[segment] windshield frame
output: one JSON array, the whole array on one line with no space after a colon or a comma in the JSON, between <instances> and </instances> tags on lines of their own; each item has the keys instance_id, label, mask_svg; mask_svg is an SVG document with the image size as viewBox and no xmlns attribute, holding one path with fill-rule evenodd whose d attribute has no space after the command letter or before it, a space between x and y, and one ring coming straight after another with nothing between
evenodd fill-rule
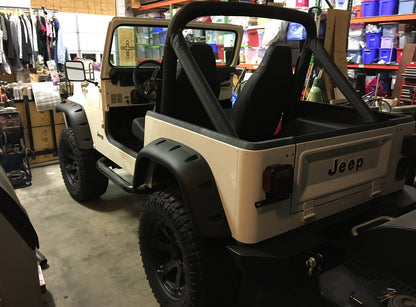
<instances>
[{"instance_id":1,"label":"windshield frame","mask_svg":"<svg viewBox=\"0 0 416 307\"><path fill-rule=\"evenodd\" d=\"M164 27L167 31L171 20L143 18L124 18L116 17L109 23L109 28L113 29L111 33L107 33L107 38L103 55L103 61L109 61L103 67L101 74L103 80L109 78L110 72L112 68L123 69L130 68L134 66L115 66L110 62L112 49L111 49L114 43L115 35L115 31L120 27L126 26L127 27ZM220 65L230 66L235 67L238 63L241 43L243 35L243 29L241 26L230 24L215 23L195 22L190 22L184 29L215 30L227 32L231 32L235 34L234 51L228 62L224 63L217 63Z\"/></svg>"}]
</instances>

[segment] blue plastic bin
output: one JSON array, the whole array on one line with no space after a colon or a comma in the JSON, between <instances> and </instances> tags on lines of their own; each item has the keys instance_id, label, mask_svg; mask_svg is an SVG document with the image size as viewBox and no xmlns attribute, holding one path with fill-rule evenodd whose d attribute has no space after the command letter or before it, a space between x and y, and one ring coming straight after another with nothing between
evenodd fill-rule
<instances>
[{"instance_id":1,"label":"blue plastic bin","mask_svg":"<svg viewBox=\"0 0 416 307\"><path fill-rule=\"evenodd\" d=\"M398 12L398 14L402 15L403 14L412 14L414 13L416 0L410 0L408 1L399 1Z\"/></svg>"},{"instance_id":2,"label":"blue plastic bin","mask_svg":"<svg viewBox=\"0 0 416 307\"><path fill-rule=\"evenodd\" d=\"M379 51L379 60L384 60L386 63L395 61L396 59L396 48L380 48Z\"/></svg>"},{"instance_id":3,"label":"blue plastic bin","mask_svg":"<svg viewBox=\"0 0 416 307\"><path fill-rule=\"evenodd\" d=\"M382 33L366 33L366 48L372 49L376 48L380 48L381 40Z\"/></svg>"},{"instance_id":4,"label":"blue plastic bin","mask_svg":"<svg viewBox=\"0 0 416 307\"><path fill-rule=\"evenodd\" d=\"M398 0L379 0L379 16L381 16L392 15L397 13L398 4Z\"/></svg>"},{"instance_id":5,"label":"blue plastic bin","mask_svg":"<svg viewBox=\"0 0 416 307\"><path fill-rule=\"evenodd\" d=\"M374 62L374 61L378 59L378 53L379 49L373 48L365 48L363 49L362 50L362 63L366 64L370 64Z\"/></svg>"},{"instance_id":6,"label":"blue plastic bin","mask_svg":"<svg viewBox=\"0 0 416 307\"><path fill-rule=\"evenodd\" d=\"M378 16L379 6L379 1L377 0L373 0L369 1L364 1L361 3L362 7L362 17L367 17Z\"/></svg>"},{"instance_id":7,"label":"blue plastic bin","mask_svg":"<svg viewBox=\"0 0 416 307\"><path fill-rule=\"evenodd\" d=\"M165 44L167 32L166 30L159 32L160 34L160 44L163 45Z\"/></svg>"}]
</instances>

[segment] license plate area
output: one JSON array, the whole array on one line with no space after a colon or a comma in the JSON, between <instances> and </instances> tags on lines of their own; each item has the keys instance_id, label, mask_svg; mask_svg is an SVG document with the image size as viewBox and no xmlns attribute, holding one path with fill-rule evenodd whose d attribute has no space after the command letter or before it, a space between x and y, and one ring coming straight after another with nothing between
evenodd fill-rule
<instances>
[{"instance_id":1,"label":"license plate area","mask_svg":"<svg viewBox=\"0 0 416 307\"><path fill-rule=\"evenodd\" d=\"M325 146L321 141L298 144L297 153L298 153L295 170L295 181L291 213L302 211L304 202L313 201L316 207L319 203L319 199L325 198L325 202L330 202L331 198L336 199L342 194L344 195L349 194L348 190L360 191L367 188L369 183L384 177L387 172L392 141L392 135L383 135L362 139L358 141L354 140L332 144L329 140ZM351 139L350 135L347 139ZM362 185L362 189L358 188Z\"/></svg>"}]
</instances>

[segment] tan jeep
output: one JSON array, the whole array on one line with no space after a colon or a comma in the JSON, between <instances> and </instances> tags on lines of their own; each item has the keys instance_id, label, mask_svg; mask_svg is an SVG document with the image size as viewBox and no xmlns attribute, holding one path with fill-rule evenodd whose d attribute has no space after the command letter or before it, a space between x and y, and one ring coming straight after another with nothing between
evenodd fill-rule
<instances>
[{"instance_id":1,"label":"tan jeep","mask_svg":"<svg viewBox=\"0 0 416 307\"><path fill-rule=\"evenodd\" d=\"M59 155L64 181L71 196L80 202L96 198L106 191L109 178L130 193L151 193L140 212L139 235L141 254L147 277L159 303L164 306L194 306L231 304L245 295L238 294L242 272L249 280L252 274L273 280L273 287L306 284L310 290L319 284L323 295L336 304L348 301L353 287L361 289L364 282L358 277L335 293L328 285L334 267L350 257L353 244L361 243L354 256L364 263L368 257L376 264L396 261L378 255L379 262L364 247L378 253L384 246L370 236L380 233L397 238L390 245L414 238L414 222L407 224L408 235L396 237L394 222L409 221L415 198L413 188L403 188L409 159L414 153L414 120L409 117L370 110L357 95L320 43L313 18L309 14L290 9L240 3L196 2L183 7L171 21L115 17L109 25L99 80L83 86L78 82L70 103L57 107L65 113L68 126L60 138ZM246 83L232 107L232 78L238 61L243 31L241 26L192 22L196 17L213 15L262 17L300 23L306 28L308 38L293 70L290 48L280 42L270 45L257 69ZM300 99L312 53L349 102L345 106L308 102ZM402 262L407 271L384 265L384 269L414 288L414 264ZM66 72L68 81L85 81L88 70L79 62L66 62ZM293 297L295 304L306 306L307 295ZM357 225L355 232L357 239L349 236L350 228ZM120 174L119 169L130 175L130 180ZM377 295L368 290L364 296ZM388 211L388 217L379 216Z\"/></svg>"}]
</instances>

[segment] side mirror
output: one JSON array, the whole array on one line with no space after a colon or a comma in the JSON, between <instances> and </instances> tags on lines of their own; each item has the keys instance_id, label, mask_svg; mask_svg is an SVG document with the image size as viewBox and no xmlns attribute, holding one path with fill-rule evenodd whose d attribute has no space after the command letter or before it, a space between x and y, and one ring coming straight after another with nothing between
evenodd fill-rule
<instances>
[{"instance_id":1,"label":"side mirror","mask_svg":"<svg viewBox=\"0 0 416 307\"><path fill-rule=\"evenodd\" d=\"M77 61L68 61L66 62L65 63L65 71L66 79L70 81L86 81L85 70L83 62Z\"/></svg>"}]
</instances>

